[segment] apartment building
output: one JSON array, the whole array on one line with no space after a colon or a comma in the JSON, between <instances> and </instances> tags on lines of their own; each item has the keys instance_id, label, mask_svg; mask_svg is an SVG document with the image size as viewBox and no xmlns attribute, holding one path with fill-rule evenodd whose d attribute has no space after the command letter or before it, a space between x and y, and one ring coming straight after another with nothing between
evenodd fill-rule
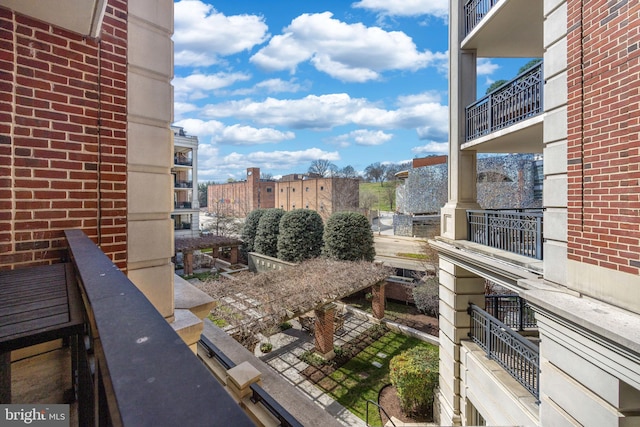
<instances>
[{"instance_id":1,"label":"apartment building","mask_svg":"<svg viewBox=\"0 0 640 427\"><path fill-rule=\"evenodd\" d=\"M357 210L359 203L359 183L357 179L332 177L323 177L304 174L292 174L283 176L279 181L260 179L260 168L248 168L245 181L208 185L208 212L215 214L220 214L243 217L253 210L259 208L280 208L286 211L303 208L317 211L325 221L332 213L347 210Z\"/></svg>"},{"instance_id":2,"label":"apartment building","mask_svg":"<svg viewBox=\"0 0 640 427\"><path fill-rule=\"evenodd\" d=\"M450 0L450 134L448 202L441 211L441 236L432 241L440 256L440 391L437 399L441 425L627 426L640 424L640 204L640 3L623 0ZM507 205L503 211L481 211L475 183L479 155L504 152L544 154L543 214L519 213ZM541 62L481 99L476 96L476 69L479 58L543 58ZM486 295L486 283L498 284L509 297Z\"/></svg>"},{"instance_id":3,"label":"apartment building","mask_svg":"<svg viewBox=\"0 0 640 427\"><path fill-rule=\"evenodd\" d=\"M182 127L172 126L173 140L173 164L171 172L173 176L173 210L171 216L174 228L174 236L179 237L199 237L199 210L197 168L198 136L188 135Z\"/></svg>"}]
</instances>

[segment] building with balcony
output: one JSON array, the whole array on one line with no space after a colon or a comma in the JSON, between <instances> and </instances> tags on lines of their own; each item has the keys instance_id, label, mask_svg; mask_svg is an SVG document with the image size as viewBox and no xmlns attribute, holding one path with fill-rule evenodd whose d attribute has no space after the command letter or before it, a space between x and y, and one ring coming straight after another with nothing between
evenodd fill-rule
<instances>
[{"instance_id":1,"label":"building with balcony","mask_svg":"<svg viewBox=\"0 0 640 427\"><path fill-rule=\"evenodd\" d=\"M638 102L640 83L640 6L638 2L594 0L450 0L450 136L448 201L441 212L441 235L431 242L439 252L440 282L440 387L438 402L441 425L627 426L640 424L640 227L638 219L640 154L640 107ZM485 211L479 206L476 180L480 155L503 152L544 154L543 213L521 212L506 204L502 210ZM478 58L540 58L544 60L484 97L476 98L476 70ZM504 308L486 295L487 284L508 289L513 306Z\"/></svg>"},{"instance_id":2,"label":"building with balcony","mask_svg":"<svg viewBox=\"0 0 640 427\"><path fill-rule=\"evenodd\" d=\"M226 353L216 351L216 358L235 361L217 372L223 382L217 381L202 359L211 364L212 352L198 358L194 352L203 325L194 313L207 305L185 307L189 296L174 291L172 171L176 166L172 136L173 0L59 0L53 5L23 0L0 0L0 259L0 404L24 404L27 411L44 410L53 404L69 404L70 426L112 425L129 426L224 425L333 425L333 418L290 387L273 387L277 379L267 377L252 353L239 362L239 349L219 338L210 344L226 348ZM277 394L288 410L271 396Z\"/></svg>"},{"instance_id":3,"label":"building with balcony","mask_svg":"<svg viewBox=\"0 0 640 427\"><path fill-rule=\"evenodd\" d=\"M187 135L182 127L172 126L173 138L173 165L171 171L173 178L173 210L171 216L173 221L174 233L176 237L197 237L199 233L199 206L198 193L197 168L198 136Z\"/></svg>"}]
</instances>

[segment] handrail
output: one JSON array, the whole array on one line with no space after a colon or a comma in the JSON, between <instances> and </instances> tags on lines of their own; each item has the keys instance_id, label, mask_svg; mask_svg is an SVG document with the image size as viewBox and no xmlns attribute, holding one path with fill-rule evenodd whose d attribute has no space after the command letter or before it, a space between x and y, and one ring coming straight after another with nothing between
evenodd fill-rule
<instances>
[{"instance_id":1,"label":"handrail","mask_svg":"<svg viewBox=\"0 0 640 427\"><path fill-rule=\"evenodd\" d=\"M465 141L469 141L502 129L529 118L542 114L544 110L543 105L544 86L543 73L543 63L539 62L527 69L510 81L504 84L465 108Z\"/></svg>"},{"instance_id":2,"label":"handrail","mask_svg":"<svg viewBox=\"0 0 640 427\"><path fill-rule=\"evenodd\" d=\"M469 336L471 340L484 350L488 357L500 365L517 381L535 397L539 400L539 378L540 372L539 351L538 347L517 333L484 310L470 302L467 312L471 317L471 322Z\"/></svg>"},{"instance_id":3,"label":"handrail","mask_svg":"<svg viewBox=\"0 0 640 427\"><path fill-rule=\"evenodd\" d=\"M88 338L82 339L72 345L74 356L78 358L78 407L80 425L151 426L200 425L224 426L235 425L250 426L254 425L245 413L209 372L156 309L142 293L81 230L66 230L65 234L74 271L82 296L87 323Z\"/></svg>"},{"instance_id":4,"label":"handrail","mask_svg":"<svg viewBox=\"0 0 640 427\"><path fill-rule=\"evenodd\" d=\"M485 295L485 310L491 315L511 328L515 328L520 331L524 331L525 328L537 328L537 324L535 318L533 310L527 301L517 295Z\"/></svg>"},{"instance_id":5,"label":"handrail","mask_svg":"<svg viewBox=\"0 0 640 427\"><path fill-rule=\"evenodd\" d=\"M304 427L301 423L274 399L261 387L257 384L253 384L249 386L252 391L252 395L250 399L253 403L261 403L272 415L278 419L283 427ZM199 343L205 350L209 358L214 358L227 370L236 366L236 364L219 349L210 339L202 334Z\"/></svg>"},{"instance_id":6,"label":"handrail","mask_svg":"<svg viewBox=\"0 0 640 427\"><path fill-rule=\"evenodd\" d=\"M366 399L366 411L365 422L367 426L369 426L368 419L368 413L369 403L370 403L376 406L381 410L382 410L385 415L389 420L394 427L396 427L395 423L393 421L382 406L375 402L368 399Z\"/></svg>"},{"instance_id":7,"label":"handrail","mask_svg":"<svg viewBox=\"0 0 640 427\"><path fill-rule=\"evenodd\" d=\"M467 0L464 6L464 18L465 16L464 25L464 35L467 36L484 18L497 2L499 0Z\"/></svg>"},{"instance_id":8,"label":"handrail","mask_svg":"<svg viewBox=\"0 0 640 427\"><path fill-rule=\"evenodd\" d=\"M520 211L516 209L507 210L467 210L468 241L477 243L498 249L540 260L543 260L543 210L537 209Z\"/></svg>"}]
</instances>

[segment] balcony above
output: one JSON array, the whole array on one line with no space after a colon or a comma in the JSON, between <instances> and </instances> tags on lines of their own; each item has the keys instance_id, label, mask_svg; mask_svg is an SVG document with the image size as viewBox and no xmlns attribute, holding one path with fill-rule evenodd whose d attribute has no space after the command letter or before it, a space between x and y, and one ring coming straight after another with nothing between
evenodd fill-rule
<instances>
[{"instance_id":1,"label":"balcony above","mask_svg":"<svg viewBox=\"0 0 640 427\"><path fill-rule=\"evenodd\" d=\"M464 38L461 44L461 49L475 50L478 57L515 57L531 58L543 56L543 2L536 0L467 0L464 7Z\"/></svg>"},{"instance_id":2,"label":"balcony above","mask_svg":"<svg viewBox=\"0 0 640 427\"><path fill-rule=\"evenodd\" d=\"M471 149L478 152L499 153L541 153L543 148L543 100L544 96L543 63L540 62L469 106L465 110L465 141L462 145L461 149Z\"/></svg>"},{"instance_id":3,"label":"balcony above","mask_svg":"<svg viewBox=\"0 0 640 427\"><path fill-rule=\"evenodd\" d=\"M44 6L42 2L35 1L15 0L0 0L0 6L6 7L17 12L85 36L97 37L99 33L107 3L106 0L57 0L54 7L50 7Z\"/></svg>"}]
</instances>

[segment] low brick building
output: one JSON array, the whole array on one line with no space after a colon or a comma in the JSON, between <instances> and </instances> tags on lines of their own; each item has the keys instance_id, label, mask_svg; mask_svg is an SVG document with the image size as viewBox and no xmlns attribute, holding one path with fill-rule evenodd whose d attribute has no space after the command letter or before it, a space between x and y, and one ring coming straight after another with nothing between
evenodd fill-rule
<instances>
[{"instance_id":1,"label":"low brick building","mask_svg":"<svg viewBox=\"0 0 640 427\"><path fill-rule=\"evenodd\" d=\"M208 185L208 211L212 213L243 217L253 210L259 208L280 208L286 211L303 208L317 211L325 221L333 212L358 209L359 201L359 183L357 179L349 178L325 177L303 174L292 174L284 176L280 181L260 179L260 168L247 168L246 181Z\"/></svg>"}]
</instances>

